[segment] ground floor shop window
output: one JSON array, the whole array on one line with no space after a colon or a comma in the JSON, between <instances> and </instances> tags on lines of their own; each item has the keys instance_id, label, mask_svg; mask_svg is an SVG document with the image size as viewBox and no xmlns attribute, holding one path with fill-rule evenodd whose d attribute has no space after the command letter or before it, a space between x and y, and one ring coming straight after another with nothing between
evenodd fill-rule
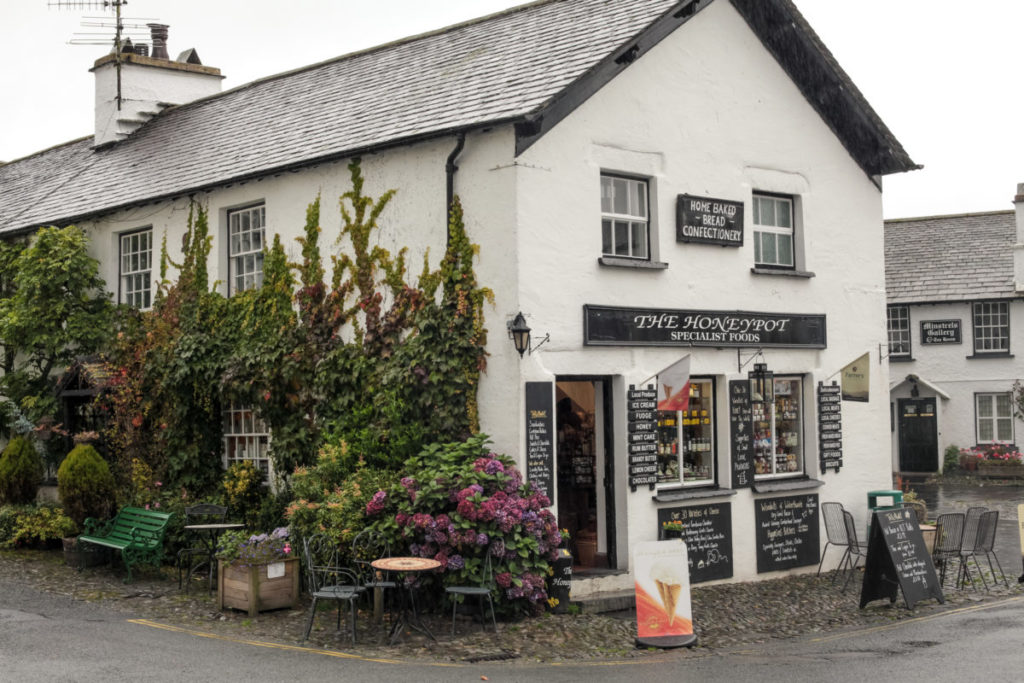
<instances>
[{"instance_id":1,"label":"ground floor shop window","mask_svg":"<svg viewBox=\"0 0 1024 683\"><path fill-rule=\"evenodd\" d=\"M715 483L714 396L714 385L711 379L691 379L688 410L668 412L664 411L658 413L658 483L663 484L704 485Z\"/></svg>"},{"instance_id":2,"label":"ground floor shop window","mask_svg":"<svg viewBox=\"0 0 1024 683\"><path fill-rule=\"evenodd\" d=\"M803 412L803 381L796 377L775 377L774 382L774 401L766 403L753 403L753 423L755 475L761 477L790 475L803 472L803 462L804 446L802 436Z\"/></svg>"},{"instance_id":3,"label":"ground floor shop window","mask_svg":"<svg viewBox=\"0 0 1024 683\"><path fill-rule=\"evenodd\" d=\"M269 429L252 407L232 404L223 412L223 432L226 466L245 461L252 462L269 480L270 470L269 446L270 440Z\"/></svg>"},{"instance_id":4,"label":"ground floor shop window","mask_svg":"<svg viewBox=\"0 0 1024 683\"><path fill-rule=\"evenodd\" d=\"M1011 393L996 393L994 394L976 394L977 440L978 444L1008 443L1013 441L1013 415Z\"/></svg>"}]
</instances>

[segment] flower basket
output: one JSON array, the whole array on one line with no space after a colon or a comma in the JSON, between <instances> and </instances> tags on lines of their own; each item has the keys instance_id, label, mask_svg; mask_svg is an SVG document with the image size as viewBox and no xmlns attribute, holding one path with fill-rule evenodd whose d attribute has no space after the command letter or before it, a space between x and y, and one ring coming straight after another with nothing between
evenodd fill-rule
<instances>
[{"instance_id":1,"label":"flower basket","mask_svg":"<svg viewBox=\"0 0 1024 683\"><path fill-rule=\"evenodd\" d=\"M298 558L290 558L264 564L246 565L237 562L227 563L223 560L218 560L218 607L222 609L229 608L247 611L250 616L255 616L262 611L292 607L298 599L300 568Z\"/></svg>"},{"instance_id":2,"label":"flower basket","mask_svg":"<svg viewBox=\"0 0 1024 683\"><path fill-rule=\"evenodd\" d=\"M1024 464L1020 463L997 463L980 461L977 466L977 471L979 476L990 478L1024 478Z\"/></svg>"}]
</instances>

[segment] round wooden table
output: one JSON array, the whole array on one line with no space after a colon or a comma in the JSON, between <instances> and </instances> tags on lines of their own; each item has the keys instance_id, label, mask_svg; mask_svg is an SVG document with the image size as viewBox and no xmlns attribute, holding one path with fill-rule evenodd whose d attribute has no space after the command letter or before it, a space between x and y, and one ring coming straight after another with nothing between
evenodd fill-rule
<instances>
[{"instance_id":1,"label":"round wooden table","mask_svg":"<svg viewBox=\"0 0 1024 683\"><path fill-rule=\"evenodd\" d=\"M414 596L415 581L401 581L406 590L400 592L401 597L399 615L392 627L391 634L391 644L395 643L402 633L406 626L417 630L436 641L430 630L421 620L416 610ZM382 571L413 575L424 572L431 571L440 567L441 563L434 559L414 557L390 557L375 560L370 563L373 568Z\"/></svg>"}]
</instances>

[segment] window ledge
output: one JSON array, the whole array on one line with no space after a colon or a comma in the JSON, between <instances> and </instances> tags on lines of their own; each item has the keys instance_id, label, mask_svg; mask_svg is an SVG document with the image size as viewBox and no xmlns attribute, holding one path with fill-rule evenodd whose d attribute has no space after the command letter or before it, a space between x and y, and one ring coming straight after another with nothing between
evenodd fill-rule
<instances>
[{"instance_id":1,"label":"window ledge","mask_svg":"<svg viewBox=\"0 0 1024 683\"><path fill-rule=\"evenodd\" d=\"M912 362L916 360L916 359L910 356L896 356L890 355L887 357L891 364L892 362L899 363Z\"/></svg>"},{"instance_id":2,"label":"window ledge","mask_svg":"<svg viewBox=\"0 0 1024 683\"><path fill-rule=\"evenodd\" d=\"M814 272L791 269L779 269L756 267L750 269L753 274L758 275L781 276L803 278L811 278L816 276Z\"/></svg>"},{"instance_id":3,"label":"window ledge","mask_svg":"<svg viewBox=\"0 0 1024 683\"><path fill-rule=\"evenodd\" d=\"M754 482L753 489L755 493L765 493L787 491L816 488L823 486L824 482L820 480L808 478L802 478L794 480L777 480Z\"/></svg>"},{"instance_id":4,"label":"window ledge","mask_svg":"<svg viewBox=\"0 0 1024 683\"><path fill-rule=\"evenodd\" d=\"M1001 352L997 353L975 353L966 357L966 359L972 360L979 359L1010 359L1014 358L1014 355L1008 352Z\"/></svg>"},{"instance_id":5,"label":"window ledge","mask_svg":"<svg viewBox=\"0 0 1024 683\"><path fill-rule=\"evenodd\" d=\"M715 487L716 488L668 488L659 490L652 498L655 502L671 502L737 495L737 491L732 489L723 489Z\"/></svg>"},{"instance_id":6,"label":"window ledge","mask_svg":"<svg viewBox=\"0 0 1024 683\"><path fill-rule=\"evenodd\" d=\"M668 268L668 264L663 262L655 262L646 260L607 256L598 257L599 264L603 266L614 267L619 267L639 269L663 270Z\"/></svg>"}]
</instances>

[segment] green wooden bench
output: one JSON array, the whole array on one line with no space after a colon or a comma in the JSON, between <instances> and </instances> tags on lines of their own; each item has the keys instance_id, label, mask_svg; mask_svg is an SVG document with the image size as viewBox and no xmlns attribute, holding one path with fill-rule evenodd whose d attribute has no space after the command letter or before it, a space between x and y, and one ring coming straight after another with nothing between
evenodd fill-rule
<instances>
[{"instance_id":1,"label":"green wooden bench","mask_svg":"<svg viewBox=\"0 0 1024 683\"><path fill-rule=\"evenodd\" d=\"M119 551L127 571L125 583L132 581L132 566L143 563L161 564L163 557L163 544L165 532L172 514L135 507L126 507L121 509L113 519L102 521L91 518L86 519L84 523L84 533L77 538L79 548L90 545ZM83 565L84 554L80 553L79 571Z\"/></svg>"}]
</instances>

